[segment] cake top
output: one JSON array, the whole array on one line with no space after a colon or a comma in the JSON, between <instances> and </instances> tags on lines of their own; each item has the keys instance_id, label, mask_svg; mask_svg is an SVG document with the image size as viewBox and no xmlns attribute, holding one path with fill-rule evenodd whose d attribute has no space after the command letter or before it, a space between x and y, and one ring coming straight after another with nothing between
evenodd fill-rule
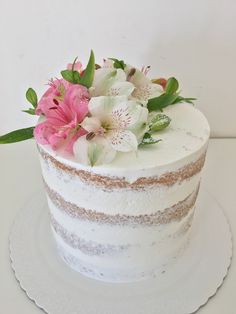
<instances>
[{"instance_id":1,"label":"cake top","mask_svg":"<svg viewBox=\"0 0 236 314\"><path fill-rule=\"evenodd\" d=\"M164 129L153 136L155 139L159 139L162 141L156 145L143 146L138 151L127 154L120 153L114 161L106 166L109 167L127 168L136 169L159 167L165 165L172 164L181 159L183 159L201 150L206 144L208 140L210 132L209 125L204 115L192 105L182 103L175 106L169 106L162 111L171 118L171 123L169 127Z\"/></svg>"},{"instance_id":2,"label":"cake top","mask_svg":"<svg viewBox=\"0 0 236 314\"><path fill-rule=\"evenodd\" d=\"M119 152L116 157L112 162L92 167L83 165L77 163L75 156L69 154L63 150L55 151L48 145L40 146L43 150L54 157L61 162L66 164L74 168L86 170L103 175L124 177L128 181L132 182L140 177L147 176L145 177L161 174L167 171L172 171L188 164L205 153L206 148L210 132L209 125L204 115L191 104L182 103L177 106L169 106L162 111L171 118L171 125L153 136L157 139L161 139L161 142L156 145L152 145L144 146L135 152L124 153Z\"/></svg>"},{"instance_id":3,"label":"cake top","mask_svg":"<svg viewBox=\"0 0 236 314\"><path fill-rule=\"evenodd\" d=\"M92 167L101 167L106 163L106 169L142 169L172 163L198 150L206 141L209 135L209 129L206 119L192 104L193 98L183 98L180 94L178 81L174 77L166 78L148 78L149 66L141 69L129 65L122 60L111 58L105 59L102 65L96 64L92 50L87 66L83 69L82 64L75 59L73 63L68 65L66 70L61 71L62 78L50 80L48 88L39 101L36 92L30 87L26 93L27 99L33 106L24 112L41 116L38 124L34 127L18 130L0 137L0 143L9 143L24 140L34 136L38 144L45 145L53 150L56 156L81 165Z\"/></svg>"}]
</instances>

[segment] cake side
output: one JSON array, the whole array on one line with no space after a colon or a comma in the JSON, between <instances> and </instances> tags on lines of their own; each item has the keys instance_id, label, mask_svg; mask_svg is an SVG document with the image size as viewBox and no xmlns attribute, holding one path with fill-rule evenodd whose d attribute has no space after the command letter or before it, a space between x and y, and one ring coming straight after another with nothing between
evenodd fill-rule
<instances>
[{"instance_id":1,"label":"cake side","mask_svg":"<svg viewBox=\"0 0 236 314\"><path fill-rule=\"evenodd\" d=\"M175 131L182 136L182 147L177 155L183 158L173 158L161 163L162 156L151 165L150 160L146 157L147 151L140 151L135 160L130 156L124 156L134 161L127 164L125 172L122 160L102 167L86 167L64 157L56 154L43 146L39 146L41 164L52 220L52 230L63 259L73 268L94 278L111 281L131 281L149 277L157 268L160 273L180 255L187 242L191 224L194 214L195 203L199 187L201 172L204 163L209 133L209 128L203 116L191 106L186 117L185 105L181 107L186 118L173 123L172 130L165 130L162 135L168 141ZM196 123L203 126L201 140L193 132ZM190 116L195 118L192 130L187 126L183 125L183 120L188 121ZM148 153L158 159L158 154L163 148L148 149ZM143 158L147 160L147 168L143 164ZM175 153L175 145L172 146L172 153ZM166 154L171 154L170 146ZM190 131L191 136L185 134ZM176 109L172 109L174 115Z\"/></svg>"},{"instance_id":2,"label":"cake side","mask_svg":"<svg viewBox=\"0 0 236 314\"><path fill-rule=\"evenodd\" d=\"M165 130L161 136L167 138L160 144L153 148L140 151L138 155L134 156L130 154L121 155L121 160L111 164L100 167L86 167L75 162L67 159L43 146L39 146L39 150L45 175L45 181L51 191L55 191L60 194L62 200L68 201L84 209L110 214L151 214L158 210L163 210L172 206L183 200L190 195L197 186L200 176L200 172L204 164L209 134L209 127L204 116L199 111L192 107L181 106L177 112L173 106L172 109L174 113L182 112L182 120L176 118L173 123L172 130ZM182 138L182 142L180 141L178 154L183 157L176 160L176 142L172 140L174 129ZM201 141L193 131L197 124L201 127ZM193 120L191 133L188 126L183 125L189 120ZM169 160L159 155L166 150L166 155L170 155ZM145 168L143 164L143 158L147 160L147 167ZM78 189L80 189L80 194L78 200ZM185 135L190 132L191 136ZM185 134L182 130L186 128ZM122 158L125 158L125 164Z\"/></svg>"}]
</instances>

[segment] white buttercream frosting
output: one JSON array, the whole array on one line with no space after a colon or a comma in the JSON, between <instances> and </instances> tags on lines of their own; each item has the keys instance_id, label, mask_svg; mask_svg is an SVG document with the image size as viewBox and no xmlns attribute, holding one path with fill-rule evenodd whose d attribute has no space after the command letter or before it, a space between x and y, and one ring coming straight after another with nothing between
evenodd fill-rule
<instances>
[{"instance_id":1,"label":"white buttercream frosting","mask_svg":"<svg viewBox=\"0 0 236 314\"><path fill-rule=\"evenodd\" d=\"M189 104L179 104L167 107L164 111L172 120L169 127L160 132L156 133L155 137L162 139L161 143L138 149L137 153L119 153L114 161L108 164L92 167L81 165L71 156L67 156L61 152L56 152L45 146L39 145L40 149L48 155L65 166L69 166L72 171L66 171L59 167L49 158L42 155L40 159L44 181L50 189L58 194L65 201L62 205L59 201L48 198L49 207L53 218L60 227L60 232L53 232L62 256L70 266L79 271L94 278L111 281L122 281L137 280L151 275L156 267L163 272L169 263L177 256L188 240L188 228L194 212L194 204L189 209L188 214L178 219L174 219L170 222L151 225L132 225L119 223L115 224L100 222L99 218L92 221L88 218L74 217L67 212L63 206L70 204L85 211L92 211L94 215L121 215L139 216L163 213L177 204L185 200L197 190L201 176L200 170L188 178L184 178L172 184L153 184L140 189L130 188L107 188L82 179L76 170L84 170L91 174L113 177L132 183L140 178L155 177L175 172L197 161L206 151L210 131L208 123L203 114L193 106ZM74 241L81 242L84 247L86 243L93 248L97 245L101 251L103 247L111 248L112 254L105 250L104 254L94 255L75 247L68 242L70 238Z\"/></svg>"},{"instance_id":2,"label":"white buttercream frosting","mask_svg":"<svg viewBox=\"0 0 236 314\"><path fill-rule=\"evenodd\" d=\"M174 168L179 168L189 162L195 160L197 155L200 156L203 151L205 151L210 132L209 124L203 114L191 104L181 103L176 105L170 106L164 109L164 113L168 115L172 120L169 127L155 134L154 137L163 140L157 144L139 148L137 152L123 153L119 153L115 159L111 163L92 167L82 165L76 162L75 158L72 156L60 151L52 151L47 145L42 148L54 156L60 161L77 169L81 169L103 175L125 177L127 181L131 182L135 181L139 177L146 177L158 175Z\"/></svg>"}]
</instances>

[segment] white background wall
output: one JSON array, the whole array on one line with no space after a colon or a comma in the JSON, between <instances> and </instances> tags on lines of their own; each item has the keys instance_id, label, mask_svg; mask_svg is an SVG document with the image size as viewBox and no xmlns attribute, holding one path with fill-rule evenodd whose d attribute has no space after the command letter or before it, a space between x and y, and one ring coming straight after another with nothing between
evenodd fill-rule
<instances>
[{"instance_id":1,"label":"white background wall","mask_svg":"<svg viewBox=\"0 0 236 314\"><path fill-rule=\"evenodd\" d=\"M236 136L236 0L230 0L129 0L102 0L96 1L82 0L0 0L0 83L0 134L16 128L30 126L35 119L19 111L27 106L24 96L26 90L29 86L33 87L41 94L45 87L44 85L50 77L57 76L59 72L66 64L77 56L83 61L87 60L90 48L94 49L98 63L104 57L110 56L124 59L128 63L140 66L144 64L152 65L152 76L176 76L181 83L184 96L194 96L198 98L197 105L205 114L209 120L213 136Z\"/></svg>"}]
</instances>

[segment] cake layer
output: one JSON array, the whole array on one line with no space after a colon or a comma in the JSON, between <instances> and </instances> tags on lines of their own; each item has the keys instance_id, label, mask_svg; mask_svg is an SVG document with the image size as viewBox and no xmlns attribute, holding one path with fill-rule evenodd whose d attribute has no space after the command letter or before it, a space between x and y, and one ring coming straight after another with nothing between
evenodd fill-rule
<instances>
[{"instance_id":1,"label":"cake layer","mask_svg":"<svg viewBox=\"0 0 236 314\"><path fill-rule=\"evenodd\" d=\"M143 214L134 215L136 214L127 215L124 210L117 214L107 214L103 212L99 212L94 210L82 208L77 205L65 200L56 192L52 190L46 186L47 193L48 197L48 201L50 205L50 208L55 208L59 210L67 216L61 219L65 219L68 215L74 223L82 221L86 221L98 223L100 224L117 225L119 226L126 225L134 227L143 225L144 226L149 226L161 224L166 224L175 221L180 221L183 217L187 215L189 210L195 203L198 191L198 187L191 193L187 197L170 207L166 208L161 211L156 211L149 214L145 213L143 210ZM75 228L78 228L77 224Z\"/></svg>"},{"instance_id":2,"label":"cake layer","mask_svg":"<svg viewBox=\"0 0 236 314\"><path fill-rule=\"evenodd\" d=\"M109 281L131 281L143 279L150 276L155 272L165 272L179 255L180 255L187 244L191 225L193 217L194 208L192 208L184 219L182 219L181 224L177 226L172 223L164 227L156 226L149 227L148 233L147 230L139 230L139 236L132 234L132 228L127 226L123 227L115 228L106 227L106 229L113 229L113 238L117 233L117 238L120 242L119 234L124 232L126 237L123 237L124 244L111 244L108 236L102 245L99 240L93 241L88 240L85 233L84 238L80 237L74 233L67 230L52 216L52 225L53 233L60 251L61 256L71 267L83 274L88 275L94 278ZM150 234L148 240L140 236L142 234ZM127 243L127 239L133 239L134 243Z\"/></svg>"},{"instance_id":3,"label":"cake layer","mask_svg":"<svg viewBox=\"0 0 236 314\"><path fill-rule=\"evenodd\" d=\"M71 207L71 211L78 212L89 211L102 213L110 215L123 214L132 215L151 214L157 211L161 211L176 204L181 200L183 200L191 194L198 184L200 179L200 171L187 179L168 187L160 185L152 186L137 190L135 189L114 189L112 190L94 186L94 185L86 183L77 176L68 177L66 173L60 169L59 170L47 162L42 161L42 170L46 189L51 198L52 199L60 203L62 208L64 203L68 209ZM67 204L71 202L71 206Z\"/></svg>"},{"instance_id":4,"label":"cake layer","mask_svg":"<svg viewBox=\"0 0 236 314\"><path fill-rule=\"evenodd\" d=\"M48 166L55 169L60 172L61 171L65 177L65 182L70 182L72 178L74 179L78 179L80 183L90 184L92 186L109 190L119 189L124 189L141 190L147 187L159 185L160 186L171 186L182 181L190 178L194 175L200 172L204 164L205 156L205 150L202 150L194 155L189 157L189 163L175 170L163 172L158 175L154 175L149 177L139 177L136 181L132 182L128 182L124 177L111 176L106 176L98 174L81 169L77 169L77 167L70 166L62 162L58 161L58 158L51 157L51 155L41 148L39 150L41 157ZM200 152L204 152L197 158Z\"/></svg>"},{"instance_id":5,"label":"cake layer","mask_svg":"<svg viewBox=\"0 0 236 314\"><path fill-rule=\"evenodd\" d=\"M115 227L113 233L117 243L114 245L114 241L107 237L105 242L101 244L99 239L95 238L92 240L87 239L85 234L80 236L68 230L63 226L52 216L52 227L54 232L54 236L59 240L61 245L64 244L66 249L75 255L79 255L84 260L86 260L90 263L100 262L104 265L110 264L113 258L112 267L121 268L127 266L135 261L135 265L141 265L146 259L148 255L150 259L149 263L153 263L153 267L159 265L155 262L158 260L159 262L173 254L174 256L174 250L180 246L177 244L187 240L186 234L187 234L192 221L194 208L192 208L188 215L185 217L179 225L173 223L167 226L161 227L150 227L148 238L139 236L136 238L132 237L137 231L133 233L131 227L123 227L121 228L129 238L117 238L121 232L120 229L116 236L117 227ZM110 228L106 225L107 233L110 234ZM144 230L140 230L140 234L144 234ZM162 254L157 254L157 252L162 252Z\"/></svg>"},{"instance_id":6,"label":"cake layer","mask_svg":"<svg viewBox=\"0 0 236 314\"><path fill-rule=\"evenodd\" d=\"M51 213L55 221L62 225L65 230L76 235L76 236L84 238L90 241L96 241L102 244L107 242L109 238L111 244L124 244L129 240L130 243L141 241L151 242L156 238L160 240L167 235L168 236L178 232L182 222L194 206L196 199L198 190L196 190L184 200L160 213L159 212L149 215L110 215L104 216L103 214L95 213L92 214L84 212L73 215L67 210L66 206L62 207L58 203L53 201L49 198L48 201Z\"/></svg>"}]
</instances>

